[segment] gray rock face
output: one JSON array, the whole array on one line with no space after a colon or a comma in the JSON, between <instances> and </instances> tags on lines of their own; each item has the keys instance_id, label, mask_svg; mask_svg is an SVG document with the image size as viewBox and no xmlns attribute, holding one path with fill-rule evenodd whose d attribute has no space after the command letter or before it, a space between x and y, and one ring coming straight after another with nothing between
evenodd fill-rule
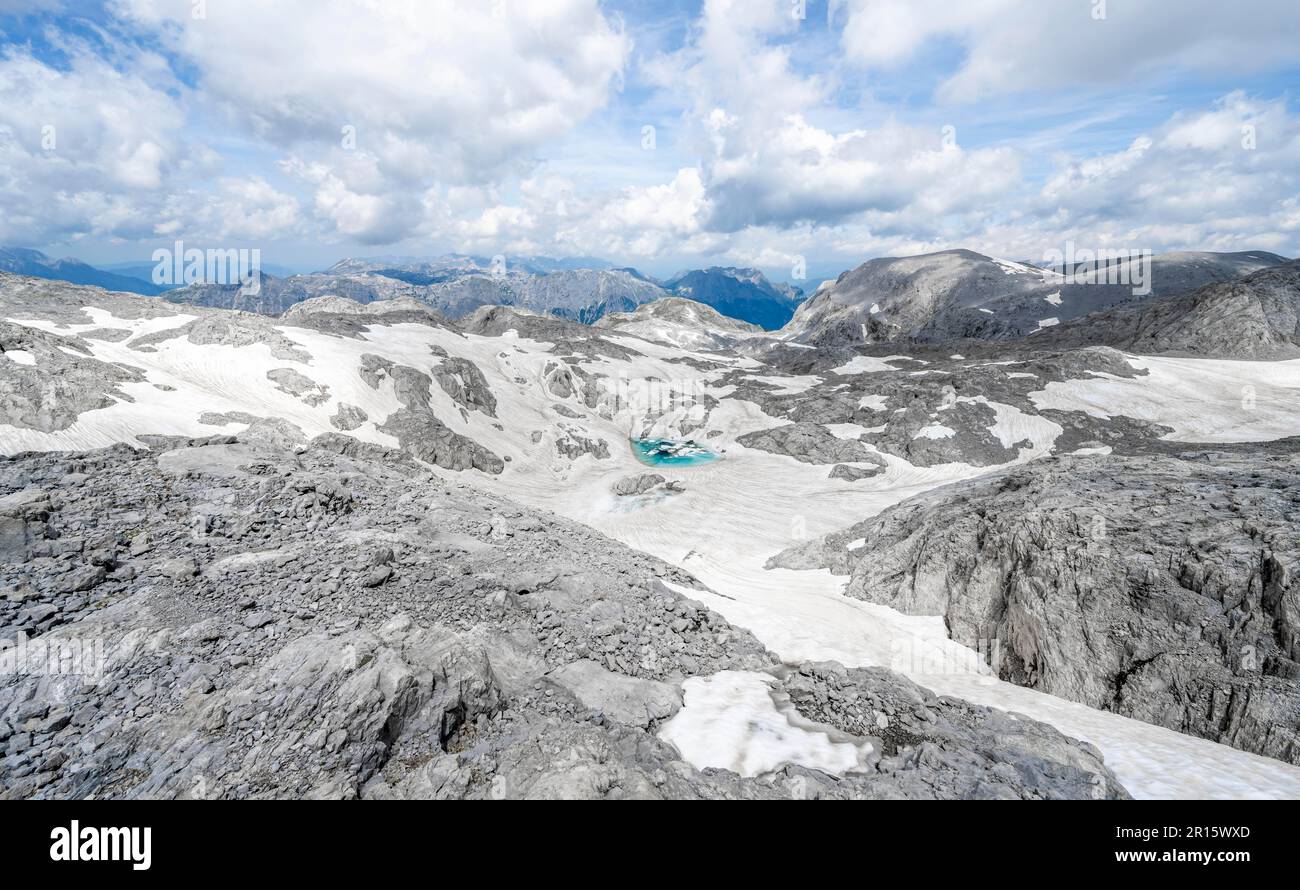
<instances>
[{"instance_id":1,"label":"gray rock face","mask_svg":"<svg viewBox=\"0 0 1300 890\"><path fill-rule=\"evenodd\" d=\"M0 560L8 562L22 562L27 559L33 547L51 535L48 521L51 504L48 493L33 488L14 492L0 498Z\"/></svg>"},{"instance_id":2,"label":"gray rock face","mask_svg":"<svg viewBox=\"0 0 1300 890\"><path fill-rule=\"evenodd\" d=\"M1095 751L1046 727L933 696L886 671L845 673L833 665L786 671L748 634L656 581L695 586L690 575L571 522L439 479L405 456L331 434L296 452L226 442L154 452L118 447L80 454L29 455L0 461L0 497L7 515L45 514L46 536L0 560L0 659L0 798L672 798L1124 797ZM776 671L776 690L837 733L882 742L882 754L860 772L835 778L792 766L757 779L691 768L655 731L677 707L683 679L725 670Z\"/></svg>"},{"instance_id":3,"label":"gray rock face","mask_svg":"<svg viewBox=\"0 0 1300 890\"><path fill-rule=\"evenodd\" d=\"M278 417L256 418L240 435L241 441L259 444L271 448L288 450L307 441L306 434L297 425Z\"/></svg>"},{"instance_id":4,"label":"gray rock face","mask_svg":"<svg viewBox=\"0 0 1300 890\"><path fill-rule=\"evenodd\" d=\"M139 370L97 360L74 338L62 337L0 320L0 415L8 425L45 432L68 429L84 411L106 408L118 402L132 400L121 388L121 384L143 380L145 375ZM18 361L13 356L29 356L30 364Z\"/></svg>"},{"instance_id":5,"label":"gray rock face","mask_svg":"<svg viewBox=\"0 0 1300 890\"><path fill-rule=\"evenodd\" d=\"M861 462L881 467L885 466L885 461L856 440L838 438L819 424L801 422L753 432L737 437L736 441L741 445L776 454L786 455L805 463L818 464L834 464L844 462Z\"/></svg>"},{"instance_id":6,"label":"gray rock face","mask_svg":"<svg viewBox=\"0 0 1300 890\"><path fill-rule=\"evenodd\" d=\"M1059 348L1102 344L1142 354L1176 353L1195 356L1246 359L1286 359L1300 356L1300 260L1260 270L1239 280L1213 283L1186 294L1112 308L1045 332L1043 345Z\"/></svg>"},{"instance_id":7,"label":"gray rock face","mask_svg":"<svg viewBox=\"0 0 1300 890\"><path fill-rule=\"evenodd\" d=\"M403 451L412 456L444 468L456 470L474 469L493 474L500 474L504 469L504 463L500 457L471 439L450 429L431 410L425 409L406 409L391 415L376 429L397 438Z\"/></svg>"},{"instance_id":8,"label":"gray rock face","mask_svg":"<svg viewBox=\"0 0 1300 890\"><path fill-rule=\"evenodd\" d=\"M267 378L276 384L276 388L301 400L305 403L313 406L322 404L330 399L329 387L315 382L305 375L291 368L280 368L267 371Z\"/></svg>"},{"instance_id":9,"label":"gray rock face","mask_svg":"<svg viewBox=\"0 0 1300 890\"><path fill-rule=\"evenodd\" d=\"M574 694L583 705L615 721L633 726L647 727L653 722L671 717L681 707L681 693L677 687L658 681L629 677L611 671L595 661L584 659L566 665L551 674L551 678Z\"/></svg>"},{"instance_id":10,"label":"gray rock face","mask_svg":"<svg viewBox=\"0 0 1300 890\"><path fill-rule=\"evenodd\" d=\"M591 455L599 460L606 460L610 458L609 444L603 439L589 437L581 434L576 427L567 430L554 441L557 453L571 460L576 460L584 455Z\"/></svg>"},{"instance_id":11,"label":"gray rock face","mask_svg":"<svg viewBox=\"0 0 1300 890\"><path fill-rule=\"evenodd\" d=\"M452 319L461 319L486 306L512 306L530 312L591 324L606 313L631 311L639 305L665 294L661 287L631 271L614 269L561 269L541 272L513 268L495 275L489 270L472 268L436 273L419 297ZM416 274L417 281L427 277Z\"/></svg>"},{"instance_id":12,"label":"gray rock face","mask_svg":"<svg viewBox=\"0 0 1300 890\"><path fill-rule=\"evenodd\" d=\"M396 398L400 404L409 409L429 408L431 378L423 372L405 365L395 363L381 356L368 353L362 355L359 375L373 389L378 390L384 381L390 381Z\"/></svg>"},{"instance_id":13,"label":"gray rock face","mask_svg":"<svg viewBox=\"0 0 1300 890\"><path fill-rule=\"evenodd\" d=\"M256 344L266 345L274 357L283 360L308 363L312 357L297 344L279 332L272 321L264 317L238 312L224 313L208 313L187 324L136 337L127 343L128 347L143 352L155 351L158 344L183 337L194 345L225 345L238 347Z\"/></svg>"},{"instance_id":14,"label":"gray rock face","mask_svg":"<svg viewBox=\"0 0 1300 890\"><path fill-rule=\"evenodd\" d=\"M1226 281L1285 262L1285 258L1260 251L1243 254L1173 253L1152 258L1148 269L1115 267L1124 277L1077 273L1067 281L1060 273L987 257L969 250L953 250L918 256L874 259L838 276L801 305L783 332L800 342L824 346L914 339L931 343L964 339L1009 340L1036 334L1042 322L1071 320L1108 307L1143 301L1134 282L1148 277L1149 295L1172 295L1212 283Z\"/></svg>"},{"instance_id":15,"label":"gray rock face","mask_svg":"<svg viewBox=\"0 0 1300 890\"><path fill-rule=\"evenodd\" d=\"M329 419L332 425L345 432L355 430L363 424L368 421L369 417L363 409L346 403L340 403L337 412Z\"/></svg>"},{"instance_id":16,"label":"gray rock face","mask_svg":"<svg viewBox=\"0 0 1300 890\"><path fill-rule=\"evenodd\" d=\"M388 417L377 429L397 438L403 451L421 460L453 470L475 469L499 475L505 467L502 459L473 440L450 429L430 408L430 389L432 381L429 375L408 366L397 364L374 354L363 354L360 374L367 384L376 389L385 381L390 381L396 397L404 408Z\"/></svg>"},{"instance_id":17,"label":"gray rock face","mask_svg":"<svg viewBox=\"0 0 1300 890\"><path fill-rule=\"evenodd\" d=\"M630 271L581 269L556 271L548 274L526 276L510 284L517 297L510 303L532 310L590 324L609 312L627 312L644 303L660 297L665 293L660 286Z\"/></svg>"},{"instance_id":18,"label":"gray rock face","mask_svg":"<svg viewBox=\"0 0 1300 890\"><path fill-rule=\"evenodd\" d=\"M356 339L372 329L399 324L412 323L435 327L450 327L450 321L426 304L410 296L399 296L375 302L365 303L338 296L322 296L308 299L293 305L279 316L283 324L313 329L334 335Z\"/></svg>"},{"instance_id":19,"label":"gray rock face","mask_svg":"<svg viewBox=\"0 0 1300 890\"><path fill-rule=\"evenodd\" d=\"M489 387L483 374L473 362L459 357L445 357L440 365L433 369L433 377L451 398L465 409L471 411L479 411L491 417L496 417L496 400Z\"/></svg>"},{"instance_id":20,"label":"gray rock face","mask_svg":"<svg viewBox=\"0 0 1300 890\"><path fill-rule=\"evenodd\" d=\"M620 329L636 323L656 321L700 330L736 333L759 333L762 329L758 325L725 315L711 306L695 300L682 297L665 297L641 306L629 313L612 313L604 316L592 326L597 328Z\"/></svg>"},{"instance_id":21,"label":"gray rock face","mask_svg":"<svg viewBox=\"0 0 1300 890\"><path fill-rule=\"evenodd\" d=\"M660 286L631 271L615 269L560 269L544 271L512 268L498 275L474 262L436 269L377 267L373 264L339 264L325 273L278 278L263 274L260 288L253 292L239 285L193 285L167 293L166 298L176 302L278 315L293 311L297 304L322 297L342 297L362 304L400 299L417 301L449 319L459 320L486 306L516 306L524 310L590 324L608 312L627 312L666 293Z\"/></svg>"},{"instance_id":22,"label":"gray rock face","mask_svg":"<svg viewBox=\"0 0 1300 890\"><path fill-rule=\"evenodd\" d=\"M1037 462L985 480L951 486L910 499L800 555L789 552L773 564L819 563L851 575L847 595L885 604L909 614L944 616L953 640L994 652L992 665L1004 680L1293 763L1300 760L1300 535L1294 522L1300 488L1300 460L1293 455L1221 454L1174 457L1073 457ZM867 545L849 552L844 542L864 537Z\"/></svg>"},{"instance_id":23,"label":"gray rock face","mask_svg":"<svg viewBox=\"0 0 1300 890\"><path fill-rule=\"evenodd\" d=\"M485 336L499 336L513 330L521 337L555 344L551 351L558 356L579 355L627 359L642 353L595 334L592 328L577 322L509 307L484 306L460 321L459 326L467 333Z\"/></svg>"},{"instance_id":24,"label":"gray rock face","mask_svg":"<svg viewBox=\"0 0 1300 890\"><path fill-rule=\"evenodd\" d=\"M637 475L625 477L617 481L613 487L614 494L621 496L633 496L643 494L668 481L664 477L658 474L645 473Z\"/></svg>"},{"instance_id":25,"label":"gray rock face","mask_svg":"<svg viewBox=\"0 0 1300 890\"><path fill-rule=\"evenodd\" d=\"M902 457L917 466L928 466L956 462L967 462L987 466L1010 462L1018 456L1019 448L1004 446L991 431L997 419L995 410L988 404L956 401L955 397L941 412L923 402L913 401L902 410L888 412L883 431L864 434L862 438L883 452Z\"/></svg>"},{"instance_id":26,"label":"gray rock face","mask_svg":"<svg viewBox=\"0 0 1300 890\"><path fill-rule=\"evenodd\" d=\"M1069 738L1049 726L947 697L937 698L927 690L883 668L847 669L835 662L802 664L785 678L781 688L803 717L854 736L872 738L880 756L875 769L894 776L897 782L890 795L903 798L1020 799L1026 796L1047 799L1082 797L1109 799L1128 797L1112 776L1097 770L1098 751L1091 746ZM1005 757L1012 750L1021 766L1008 770ZM916 767L923 763L928 769L918 772Z\"/></svg>"},{"instance_id":27,"label":"gray rock face","mask_svg":"<svg viewBox=\"0 0 1300 890\"><path fill-rule=\"evenodd\" d=\"M876 476L883 472L885 467L881 465L866 467L856 467L843 464L839 464L831 468L828 478L837 479L853 482Z\"/></svg>"}]
</instances>

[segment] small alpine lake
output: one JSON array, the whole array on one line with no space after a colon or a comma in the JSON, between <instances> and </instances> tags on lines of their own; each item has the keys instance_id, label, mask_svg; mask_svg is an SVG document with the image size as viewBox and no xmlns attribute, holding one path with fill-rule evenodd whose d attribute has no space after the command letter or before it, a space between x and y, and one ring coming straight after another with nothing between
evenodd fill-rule
<instances>
[{"instance_id":1,"label":"small alpine lake","mask_svg":"<svg viewBox=\"0 0 1300 890\"><path fill-rule=\"evenodd\" d=\"M660 439L629 439L633 452L642 463L652 466L687 466L708 463L718 459L722 456L713 449L689 439L682 440Z\"/></svg>"}]
</instances>

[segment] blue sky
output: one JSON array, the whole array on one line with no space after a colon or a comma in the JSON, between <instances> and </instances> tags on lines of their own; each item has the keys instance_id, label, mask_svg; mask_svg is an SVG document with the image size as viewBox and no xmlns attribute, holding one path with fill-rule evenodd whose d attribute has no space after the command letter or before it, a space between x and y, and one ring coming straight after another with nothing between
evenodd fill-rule
<instances>
[{"instance_id":1,"label":"blue sky","mask_svg":"<svg viewBox=\"0 0 1300 890\"><path fill-rule=\"evenodd\" d=\"M799 19L796 0L600 3L595 0L393 0L380 4L236 0L0 1L0 241L105 263L144 258L179 238L194 247L259 246L268 262L307 270L346 256L439 253L596 255L659 274L702 264L753 265L787 281L802 263L811 279L831 275L871 257L959 246L1030 261L1066 244L1144 249L1261 249L1300 254L1299 5L1289 0L965 0L809 0Z\"/></svg>"}]
</instances>

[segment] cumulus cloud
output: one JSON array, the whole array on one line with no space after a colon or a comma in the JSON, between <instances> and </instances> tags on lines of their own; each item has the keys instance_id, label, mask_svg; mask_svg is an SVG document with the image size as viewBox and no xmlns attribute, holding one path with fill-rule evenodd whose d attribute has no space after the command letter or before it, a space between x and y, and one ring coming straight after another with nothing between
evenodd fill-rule
<instances>
[{"instance_id":1,"label":"cumulus cloud","mask_svg":"<svg viewBox=\"0 0 1300 890\"><path fill-rule=\"evenodd\" d=\"M1246 8L1217 0L1015 0L836 0L832 4L845 20L841 40L847 59L868 67L891 67L910 61L941 38L959 41L966 53L964 63L940 86L941 98L967 102L994 94L1099 84L1120 84L1175 68L1234 73L1246 72L1293 61L1300 38L1300 6L1291 0L1255 0Z\"/></svg>"},{"instance_id":2,"label":"cumulus cloud","mask_svg":"<svg viewBox=\"0 0 1300 890\"><path fill-rule=\"evenodd\" d=\"M60 71L34 58L26 49L13 47L0 52L0 189L5 211L0 220L0 238L38 241L88 229L100 235L135 237L148 232L147 195L156 193L178 165L179 129L184 119L174 99L139 76L124 74L80 45L69 45L69 65ZM143 193L146 202L134 200Z\"/></svg>"},{"instance_id":3,"label":"cumulus cloud","mask_svg":"<svg viewBox=\"0 0 1300 890\"><path fill-rule=\"evenodd\" d=\"M224 241L234 240L259 242L304 234L298 200L278 189L259 176L247 177L221 177L214 182L212 188L201 191L190 189L168 195L154 229L157 234L202 240L215 238Z\"/></svg>"},{"instance_id":4,"label":"cumulus cloud","mask_svg":"<svg viewBox=\"0 0 1300 890\"><path fill-rule=\"evenodd\" d=\"M1212 108L1195 113L1180 113L1120 151L1067 163L1046 181L1040 193L1038 209L1064 230L1115 232L1117 237L1222 249L1281 248L1294 244L1297 231L1293 200L1290 211L1282 197L1300 195L1300 121L1281 100L1264 102L1236 91L1220 99Z\"/></svg>"},{"instance_id":5,"label":"cumulus cloud","mask_svg":"<svg viewBox=\"0 0 1300 890\"><path fill-rule=\"evenodd\" d=\"M893 120L880 127L839 130L812 122L811 114L828 103L826 84L795 72L788 46L770 43L800 26L790 14L790 4L776 0L740 3L735 0L710 0L705 5L698 34L693 43L654 69L664 86L686 90L693 98L695 117L709 151L702 167L711 229L729 232L752 226L791 225L804 222L831 224L868 212L902 213L911 207L929 214L954 213L1002 192L1018 179L1018 157L1005 148L966 151L936 129L914 128Z\"/></svg>"},{"instance_id":6,"label":"cumulus cloud","mask_svg":"<svg viewBox=\"0 0 1300 890\"><path fill-rule=\"evenodd\" d=\"M315 187L314 212L335 234L369 243L386 243L416 232L420 200L411 196L437 184L483 183L527 171L539 146L563 134L605 104L618 83L631 41L600 9L596 0L556 0L546 3L401 0L359 4L313 0L226 0L206 5L204 17L194 17L191 0L117 0L116 9L128 21L151 30L196 71L204 103L268 143L294 153L287 168Z\"/></svg>"}]
</instances>

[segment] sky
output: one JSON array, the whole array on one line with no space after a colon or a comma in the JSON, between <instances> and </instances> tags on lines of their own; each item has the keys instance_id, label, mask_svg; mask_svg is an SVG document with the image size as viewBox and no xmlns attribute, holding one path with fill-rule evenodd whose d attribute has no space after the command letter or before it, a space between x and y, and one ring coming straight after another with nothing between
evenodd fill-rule
<instances>
[{"instance_id":1,"label":"sky","mask_svg":"<svg viewBox=\"0 0 1300 890\"><path fill-rule=\"evenodd\" d=\"M1300 255L1300 4L1291 0L668 0L657 2L578 0L0 0L0 242L101 264L148 260L159 247L260 248L264 262L307 272L351 255L597 256L659 275L706 265L754 266L781 280L828 277L871 258L961 247L1032 262L1065 248L1264 250Z\"/></svg>"}]
</instances>

